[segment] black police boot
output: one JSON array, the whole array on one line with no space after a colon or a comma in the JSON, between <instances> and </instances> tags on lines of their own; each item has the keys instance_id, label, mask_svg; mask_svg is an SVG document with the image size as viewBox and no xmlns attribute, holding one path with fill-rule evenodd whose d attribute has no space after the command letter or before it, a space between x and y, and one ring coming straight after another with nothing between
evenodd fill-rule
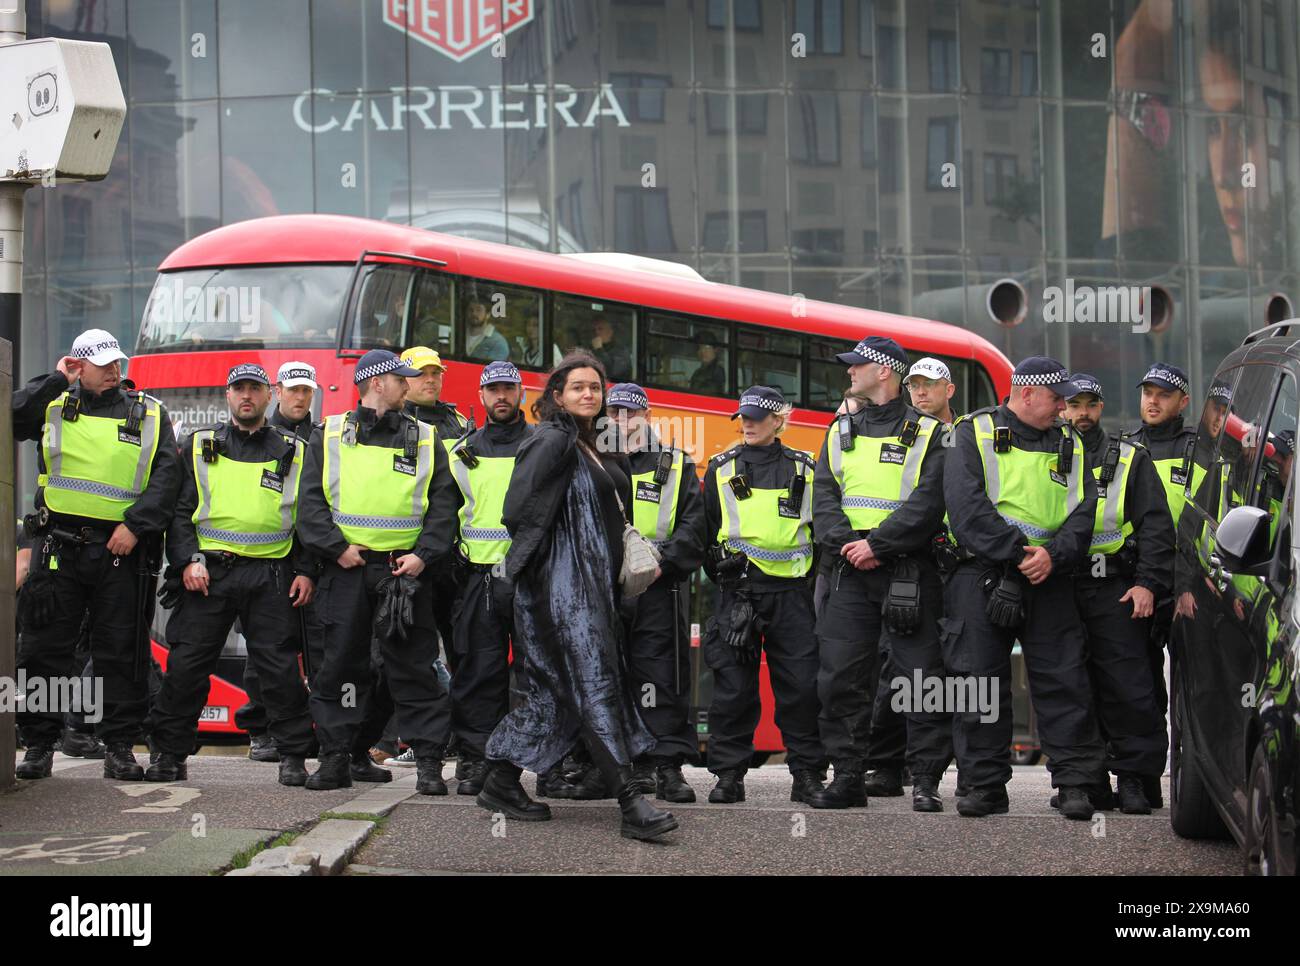
<instances>
[{"instance_id":1,"label":"black police boot","mask_svg":"<svg viewBox=\"0 0 1300 966\"><path fill-rule=\"evenodd\" d=\"M1160 775L1145 775L1141 777L1144 795L1152 809L1160 809L1164 807L1162 783Z\"/></svg>"},{"instance_id":2,"label":"black police boot","mask_svg":"<svg viewBox=\"0 0 1300 966\"><path fill-rule=\"evenodd\" d=\"M349 754L344 751L321 753L318 771L310 775L305 784L306 788L312 790L332 790L352 787Z\"/></svg>"},{"instance_id":3,"label":"black police boot","mask_svg":"<svg viewBox=\"0 0 1300 966\"><path fill-rule=\"evenodd\" d=\"M810 770L798 770L792 773L792 785L790 798L791 802L810 803L811 797L823 791L825 778L823 773Z\"/></svg>"},{"instance_id":4,"label":"black police boot","mask_svg":"<svg viewBox=\"0 0 1300 966\"><path fill-rule=\"evenodd\" d=\"M470 767L472 764L472 760L462 756L457 761L454 772L454 779L458 782L464 782L470 773Z\"/></svg>"},{"instance_id":5,"label":"black police boot","mask_svg":"<svg viewBox=\"0 0 1300 966\"><path fill-rule=\"evenodd\" d=\"M868 794L864 786L864 779L861 772L841 768L837 766L831 783L823 789L814 793L808 797L807 804L819 809L842 809L852 807L867 807Z\"/></svg>"},{"instance_id":6,"label":"black police boot","mask_svg":"<svg viewBox=\"0 0 1300 966\"><path fill-rule=\"evenodd\" d=\"M864 781L865 795L872 797L896 797L904 795L904 791L901 770L892 768L879 768L867 775Z\"/></svg>"},{"instance_id":7,"label":"black police boot","mask_svg":"<svg viewBox=\"0 0 1300 966\"><path fill-rule=\"evenodd\" d=\"M51 777L54 752L52 744L33 744L26 749L23 761L16 766L16 777L20 779L32 780Z\"/></svg>"},{"instance_id":8,"label":"black police boot","mask_svg":"<svg viewBox=\"0 0 1300 966\"><path fill-rule=\"evenodd\" d=\"M72 729L66 729L63 734L62 745L62 752L68 756L89 759L103 759L105 755L105 749L103 744L95 735L78 732Z\"/></svg>"},{"instance_id":9,"label":"black police boot","mask_svg":"<svg viewBox=\"0 0 1300 966\"><path fill-rule=\"evenodd\" d=\"M487 763L487 772L482 789L477 796L476 804L492 812L499 812L510 818L522 821L547 821L553 817L548 805L530 799L519 780L523 770L506 761L495 761Z\"/></svg>"},{"instance_id":10,"label":"black police boot","mask_svg":"<svg viewBox=\"0 0 1300 966\"><path fill-rule=\"evenodd\" d=\"M1073 820L1090 820L1096 810L1090 796L1085 788L1078 786L1066 786L1059 789L1060 803L1060 812L1066 817Z\"/></svg>"},{"instance_id":11,"label":"black police boot","mask_svg":"<svg viewBox=\"0 0 1300 966\"><path fill-rule=\"evenodd\" d=\"M350 763L349 767L351 776L354 781L377 783L383 783L392 781L392 773L387 769L377 766L366 752L353 752L350 756Z\"/></svg>"},{"instance_id":12,"label":"black police boot","mask_svg":"<svg viewBox=\"0 0 1300 966\"><path fill-rule=\"evenodd\" d=\"M696 792L685 780L680 766L674 762L660 762L655 769L655 798L680 804L696 802Z\"/></svg>"},{"instance_id":13,"label":"black police boot","mask_svg":"<svg viewBox=\"0 0 1300 966\"><path fill-rule=\"evenodd\" d=\"M417 757L417 782L416 789L419 794L433 796L445 796L449 794L448 786L442 776L443 762L442 757Z\"/></svg>"},{"instance_id":14,"label":"black police boot","mask_svg":"<svg viewBox=\"0 0 1300 966\"><path fill-rule=\"evenodd\" d=\"M457 795L478 795L482 790L486 778L487 768L486 762L481 759L462 759L457 768L458 781L457 790ZM464 774L461 778L462 766L464 766Z\"/></svg>"},{"instance_id":15,"label":"black police boot","mask_svg":"<svg viewBox=\"0 0 1300 966\"><path fill-rule=\"evenodd\" d=\"M743 778L744 773L736 770L725 770L717 773L717 783L710 793L708 799L709 803L718 803L729 804L745 801L745 788Z\"/></svg>"},{"instance_id":16,"label":"black police boot","mask_svg":"<svg viewBox=\"0 0 1300 966\"><path fill-rule=\"evenodd\" d=\"M258 735L250 735L250 746L248 756L250 760L265 763L280 762L280 755L273 739L269 734L260 734Z\"/></svg>"},{"instance_id":17,"label":"black police boot","mask_svg":"<svg viewBox=\"0 0 1300 966\"><path fill-rule=\"evenodd\" d=\"M561 764L557 764L537 777L536 792L538 798L554 798L569 799L573 797L574 786L565 779ZM485 777L491 771L490 765L486 767Z\"/></svg>"},{"instance_id":18,"label":"black police boot","mask_svg":"<svg viewBox=\"0 0 1300 966\"><path fill-rule=\"evenodd\" d=\"M144 777L144 769L139 765L134 756L131 743L115 742L107 745L104 760L104 778L126 781L141 781Z\"/></svg>"},{"instance_id":19,"label":"black police boot","mask_svg":"<svg viewBox=\"0 0 1300 966\"><path fill-rule=\"evenodd\" d=\"M1006 814L1009 810L1009 800L1004 786L977 787L968 789L968 794L957 799L957 812L964 817L982 817L993 814Z\"/></svg>"},{"instance_id":20,"label":"black police boot","mask_svg":"<svg viewBox=\"0 0 1300 966\"><path fill-rule=\"evenodd\" d=\"M616 797L618 790L610 788L598 768L589 763L581 773L576 781L569 780L573 791L568 797L574 800L604 800ZM554 797L564 797L558 795Z\"/></svg>"},{"instance_id":21,"label":"black police boot","mask_svg":"<svg viewBox=\"0 0 1300 966\"><path fill-rule=\"evenodd\" d=\"M187 780L187 771L186 756L165 752L160 752L156 761L152 762L144 773L144 780L152 782L169 782Z\"/></svg>"},{"instance_id":22,"label":"black police boot","mask_svg":"<svg viewBox=\"0 0 1300 966\"><path fill-rule=\"evenodd\" d=\"M1115 796L1108 779L1100 783L1093 785L1083 786L1096 811L1113 811L1116 807ZM1049 801L1049 806L1054 809L1060 809L1060 795L1059 791L1052 795Z\"/></svg>"},{"instance_id":23,"label":"black police boot","mask_svg":"<svg viewBox=\"0 0 1300 966\"><path fill-rule=\"evenodd\" d=\"M641 757L633 761L632 781L638 791L644 795L653 795L656 790L656 779L654 763L649 757Z\"/></svg>"},{"instance_id":24,"label":"black police boot","mask_svg":"<svg viewBox=\"0 0 1300 966\"><path fill-rule=\"evenodd\" d=\"M621 835L626 838L645 841L654 840L678 828L678 822L671 813L657 808L641 792L639 783L632 768L619 768L618 777L620 784L618 803L622 814Z\"/></svg>"},{"instance_id":25,"label":"black police boot","mask_svg":"<svg viewBox=\"0 0 1300 966\"><path fill-rule=\"evenodd\" d=\"M914 777L912 792L912 809L917 812L934 813L943 812L943 803L938 791L939 780L930 776L919 775Z\"/></svg>"},{"instance_id":26,"label":"black police boot","mask_svg":"<svg viewBox=\"0 0 1300 966\"><path fill-rule=\"evenodd\" d=\"M305 786L308 780L308 774L305 767L305 758L299 755L283 754L280 759L278 773L278 783L290 787L300 787Z\"/></svg>"},{"instance_id":27,"label":"black police boot","mask_svg":"<svg viewBox=\"0 0 1300 966\"><path fill-rule=\"evenodd\" d=\"M1151 806L1145 795L1142 776L1126 773L1118 776L1118 797L1120 810L1125 814L1140 814L1145 815L1151 813Z\"/></svg>"}]
</instances>

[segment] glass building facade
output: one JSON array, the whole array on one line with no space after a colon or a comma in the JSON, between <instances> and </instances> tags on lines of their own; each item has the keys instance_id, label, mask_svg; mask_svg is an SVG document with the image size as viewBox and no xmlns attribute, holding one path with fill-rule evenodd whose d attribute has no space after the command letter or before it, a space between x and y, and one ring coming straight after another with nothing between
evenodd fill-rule
<instances>
[{"instance_id":1,"label":"glass building facade","mask_svg":"<svg viewBox=\"0 0 1300 966\"><path fill-rule=\"evenodd\" d=\"M1280 294L1299 306L1300 18L1293 0L476 0L30 0L28 34L105 41L112 47L129 111L111 174L104 182L28 191L21 379L49 369L80 330L97 325L133 342L159 262L182 241L225 223L271 214L318 211L373 217L555 250L620 250L683 262L713 280L948 321L982 334L1013 358L1045 352L1101 379L1114 412L1136 416L1134 385L1154 358L1186 366L1199 393L1218 359L1264 322L1269 299ZM1081 293L1118 286L1155 287L1144 305L1167 293L1153 329L1087 307ZM989 317L987 288L998 279L1014 278L1027 292L1027 313L1011 326Z\"/></svg>"}]
</instances>

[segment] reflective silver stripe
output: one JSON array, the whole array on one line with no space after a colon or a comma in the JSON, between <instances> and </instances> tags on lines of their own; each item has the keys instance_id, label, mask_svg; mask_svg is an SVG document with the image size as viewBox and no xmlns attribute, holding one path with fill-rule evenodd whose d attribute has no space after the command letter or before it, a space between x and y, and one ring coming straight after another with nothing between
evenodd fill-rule
<instances>
[{"instance_id":1,"label":"reflective silver stripe","mask_svg":"<svg viewBox=\"0 0 1300 966\"><path fill-rule=\"evenodd\" d=\"M1019 529L1028 537L1034 537L1042 539L1046 539L1051 537L1055 534L1056 530L1048 530L1004 514L999 513L1002 519L1010 525Z\"/></svg>"},{"instance_id":2,"label":"reflective silver stripe","mask_svg":"<svg viewBox=\"0 0 1300 966\"><path fill-rule=\"evenodd\" d=\"M395 517L349 514L341 513L334 511L332 515L335 524L376 529L404 529L419 528L422 524L424 519L420 516L408 517Z\"/></svg>"},{"instance_id":3,"label":"reflective silver stripe","mask_svg":"<svg viewBox=\"0 0 1300 966\"><path fill-rule=\"evenodd\" d=\"M1103 513L1101 523L1104 532L1095 534L1092 539L1092 546L1100 546L1122 538L1122 529L1118 517L1120 504L1122 500L1132 460L1133 445L1121 439L1119 461L1116 466L1117 474L1107 486L1107 496L1103 499Z\"/></svg>"},{"instance_id":4,"label":"reflective silver stripe","mask_svg":"<svg viewBox=\"0 0 1300 966\"><path fill-rule=\"evenodd\" d=\"M920 420L920 430L914 443L909 447L903 466L899 501L906 501L915 488L915 483L919 476L922 463L925 457L933 430L937 424L937 420L923 415Z\"/></svg>"},{"instance_id":5,"label":"reflective silver stripe","mask_svg":"<svg viewBox=\"0 0 1300 966\"><path fill-rule=\"evenodd\" d=\"M477 528L465 526L461 528L462 537L468 540L501 541L506 541L511 539L509 532L506 528Z\"/></svg>"},{"instance_id":6,"label":"reflective silver stripe","mask_svg":"<svg viewBox=\"0 0 1300 966\"><path fill-rule=\"evenodd\" d=\"M146 413L141 432L140 457L137 464L133 487L137 491L143 492L146 476L152 461L153 451L157 443L159 418L160 411L155 404L146 403Z\"/></svg>"},{"instance_id":7,"label":"reflective silver stripe","mask_svg":"<svg viewBox=\"0 0 1300 966\"><path fill-rule=\"evenodd\" d=\"M1095 534L1092 540L1092 546L1102 546L1114 541L1122 538L1122 531L1109 531Z\"/></svg>"},{"instance_id":8,"label":"reflective silver stripe","mask_svg":"<svg viewBox=\"0 0 1300 966\"><path fill-rule=\"evenodd\" d=\"M864 508L892 511L901 507L904 504L900 501L869 497L846 496L841 499L841 507L845 509L854 508Z\"/></svg>"},{"instance_id":9,"label":"reflective silver stripe","mask_svg":"<svg viewBox=\"0 0 1300 966\"><path fill-rule=\"evenodd\" d=\"M327 418L325 428L326 460L329 466L326 482L328 501L332 509L336 508L340 501L340 477L341 433L346 426L346 415L334 415Z\"/></svg>"},{"instance_id":10,"label":"reflective silver stripe","mask_svg":"<svg viewBox=\"0 0 1300 966\"><path fill-rule=\"evenodd\" d=\"M434 466L434 447L437 441L433 429L426 424L416 421L419 431L417 451L417 470L414 482L412 497L412 514L417 520L414 526L421 526L425 512L423 501L427 493Z\"/></svg>"},{"instance_id":11,"label":"reflective silver stripe","mask_svg":"<svg viewBox=\"0 0 1300 966\"><path fill-rule=\"evenodd\" d=\"M281 499L281 527L289 534L293 532L295 521L295 510L300 476L305 448L305 444L295 437L293 441L294 451L288 475L283 481Z\"/></svg>"},{"instance_id":12,"label":"reflective silver stripe","mask_svg":"<svg viewBox=\"0 0 1300 966\"><path fill-rule=\"evenodd\" d=\"M808 526L811 522L811 481L806 479L800 513L800 524L796 531L797 548L789 551L772 551L759 548L741 539L739 508L734 490L728 485L719 486L727 505L728 527L727 546L734 551L742 552L755 559L774 561L789 561L811 556L812 549L808 536ZM727 480L735 475L735 459L733 458L719 471Z\"/></svg>"},{"instance_id":13,"label":"reflective silver stripe","mask_svg":"<svg viewBox=\"0 0 1300 966\"><path fill-rule=\"evenodd\" d=\"M1077 442L1072 435L1069 428L1065 427L1062 432L1074 450L1071 465L1071 470L1067 480L1067 496L1065 516L1066 520L1082 502L1082 488L1085 454L1082 449L1081 440Z\"/></svg>"},{"instance_id":14,"label":"reflective silver stripe","mask_svg":"<svg viewBox=\"0 0 1300 966\"><path fill-rule=\"evenodd\" d=\"M652 539L659 541L666 540L670 533L673 522L673 512L676 508L682 465L682 454L678 451L674 456L668 478L661 489L655 533Z\"/></svg>"},{"instance_id":15,"label":"reflective silver stripe","mask_svg":"<svg viewBox=\"0 0 1300 966\"><path fill-rule=\"evenodd\" d=\"M843 488L843 456L841 448L839 429L839 418L830 427L827 443L828 464L832 474L837 483Z\"/></svg>"},{"instance_id":16,"label":"reflective silver stripe","mask_svg":"<svg viewBox=\"0 0 1300 966\"><path fill-rule=\"evenodd\" d=\"M278 543L289 539L293 533L293 529L270 532L241 532L209 527L202 525L196 525L196 531L199 536L228 543L234 543L252 545L269 545Z\"/></svg>"},{"instance_id":17,"label":"reflective silver stripe","mask_svg":"<svg viewBox=\"0 0 1300 966\"><path fill-rule=\"evenodd\" d=\"M985 491L990 503L996 507L1000 497L1000 481L997 459L993 439L994 427L991 415L986 413L977 415L972 420L985 477Z\"/></svg>"},{"instance_id":18,"label":"reflective silver stripe","mask_svg":"<svg viewBox=\"0 0 1300 966\"><path fill-rule=\"evenodd\" d=\"M722 475L728 481L728 485L719 486L726 504L728 521L728 530L727 543L731 549L737 551L741 550L741 539L740 518L737 499L734 490L729 484L730 479L735 476L736 462L734 458L722 467Z\"/></svg>"},{"instance_id":19,"label":"reflective silver stripe","mask_svg":"<svg viewBox=\"0 0 1300 966\"><path fill-rule=\"evenodd\" d=\"M49 476L45 487L80 492L112 499L131 500L136 500L142 495L142 491L130 491L96 482L58 476Z\"/></svg>"},{"instance_id":20,"label":"reflective silver stripe","mask_svg":"<svg viewBox=\"0 0 1300 966\"><path fill-rule=\"evenodd\" d=\"M469 477L468 469L462 460L456 457L456 453L454 449L449 456L452 474L462 492L465 502L465 524L462 528L463 533L473 529L470 525L474 519L476 502L473 489Z\"/></svg>"},{"instance_id":21,"label":"reflective silver stripe","mask_svg":"<svg viewBox=\"0 0 1300 966\"><path fill-rule=\"evenodd\" d=\"M794 549L786 551L773 551L757 547L742 540L728 538L728 544L731 550L743 552L748 556L755 559L777 562L787 562L810 556L813 551L806 541L801 540L800 545Z\"/></svg>"}]
</instances>

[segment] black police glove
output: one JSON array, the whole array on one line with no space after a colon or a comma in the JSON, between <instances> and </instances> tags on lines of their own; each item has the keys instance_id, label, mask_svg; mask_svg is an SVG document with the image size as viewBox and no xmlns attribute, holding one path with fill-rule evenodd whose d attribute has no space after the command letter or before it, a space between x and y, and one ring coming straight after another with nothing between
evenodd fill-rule
<instances>
[{"instance_id":1,"label":"black police glove","mask_svg":"<svg viewBox=\"0 0 1300 966\"><path fill-rule=\"evenodd\" d=\"M904 558L895 563L892 578L888 588L882 612L883 621L890 632L904 637L915 633L920 623L920 568L915 561Z\"/></svg>"},{"instance_id":2,"label":"black police glove","mask_svg":"<svg viewBox=\"0 0 1300 966\"><path fill-rule=\"evenodd\" d=\"M36 629L45 627L54 621L58 613L53 572L46 568L41 568L30 573L19 594L18 607L21 624L25 628Z\"/></svg>"},{"instance_id":3,"label":"black police glove","mask_svg":"<svg viewBox=\"0 0 1300 966\"><path fill-rule=\"evenodd\" d=\"M416 577L389 575L382 579L376 587L379 603L376 613L375 623L378 636L391 641L404 642L408 639L408 632L414 623L414 611L413 600L419 586Z\"/></svg>"},{"instance_id":4,"label":"black police glove","mask_svg":"<svg viewBox=\"0 0 1300 966\"><path fill-rule=\"evenodd\" d=\"M512 619L513 615L515 588L515 583L505 575L503 562L494 566L490 576L491 578L488 601L490 610L507 620Z\"/></svg>"},{"instance_id":5,"label":"black police glove","mask_svg":"<svg viewBox=\"0 0 1300 966\"><path fill-rule=\"evenodd\" d=\"M174 608L181 598L183 590L183 581L180 573L169 574L162 584L157 594L159 602L164 609L170 610Z\"/></svg>"},{"instance_id":6,"label":"black police glove","mask_svg":"<svg viewBox=\"0 0 1300 966\"><path fill-rule=\"evenodd\" d=\"M758 663L758 646L759 620L755 612L752 601L747 594L736 594L733 598L731 610L725 630L725 643L735 652L739 664L744 665Z\"/></svg>"},{"instance_id":7,"label":"black police glove","mask_svg":"<svg viewBox=\"0 0 1300 966\"><path fill-rule=\"evenodd\" d=\"M1023 590L1022 584L1018 578L1006 573L999 578L995 572L989 572L984 579L984 587L989 596L986 613L991 623L998 627L1011 630L1018 629L1024 621L1025 616Z\"/></svg>"}]
</instances>

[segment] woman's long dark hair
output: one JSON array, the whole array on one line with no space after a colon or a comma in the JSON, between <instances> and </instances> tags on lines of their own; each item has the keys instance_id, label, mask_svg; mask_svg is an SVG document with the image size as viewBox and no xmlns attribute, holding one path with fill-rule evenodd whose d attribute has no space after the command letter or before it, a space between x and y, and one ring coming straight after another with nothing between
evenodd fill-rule
<instances>
[{"instance_id":1,"label":"woman's long dark hair","mask_svg":"<svg viewBox=\"0 0 1300 966\"><path fill-rule=\"evenodd\" d=\"M602 400L600 409L589 425L584 425L582 421L575 418L580 438L594 450L597 445L597 437L606 415L603 386L606 381L606 375L603 365L590 353L584 350L574 350L563 357L558 365L548 374L546 383L541 393L531 406L531 411L537 422L543 422L564 411L562 406L555 399L556 392L562 395L571 371L581 368L593 368L599 375L602 386Z\"/></svg>"}]
</instances>

